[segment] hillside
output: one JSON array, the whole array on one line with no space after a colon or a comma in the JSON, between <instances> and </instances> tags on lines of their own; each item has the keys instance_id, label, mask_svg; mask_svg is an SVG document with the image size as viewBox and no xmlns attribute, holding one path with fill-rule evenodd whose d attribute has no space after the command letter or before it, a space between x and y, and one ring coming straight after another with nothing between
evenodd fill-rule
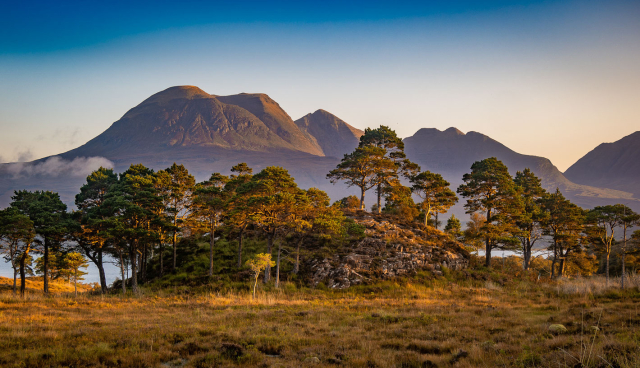
<instances>
[{"instance_id":1,"label":"hillside","mask_svg":"<svg viewBox=\"0 0 640 368\"><path fill-rule=\"evenodd\" d=\"M157 170L166 168L175 162L183 164L200 180L208 178L213 171L227 173L232 166L240 162L246 162L257 171L267 166L274 165L286 167L302 187L318 186L335 196L341 195L345 188L339 185L333 187L323 176L339 162L335 157L338 147L350 152L356 145L360 132L324 110L321 119L311 118L301 129L278 104L266 94L241 94L229 96L211 95L194 86L176 86L154 94L127 112L104 132L78 148L53 156L31 162L0 165L0 206L7 205L14 190L21 189L58 191L66 203L72 204L74 196L88 174L100 166L114 167L118 171L124 171L130 164L140 163Z\"/></svg>"},{"instance_id":2,"label":"hillside","mask_svg":"<svg viewBox=\"0 0 640 368\"><path fill-rule=\"evenodd\" d=\"M455 187L461 183L462 176L469 171L473 162L490 157L495 157L502 161L509 169L512 175L528 167L541 179L543 187L549 190L554 190L558 188L576 203L584 207L591 207L604 203L609 203L621 200L630 201L634 207L640 207L640 202L630 193L618 190L600 188L586 185L577 184L567 179L547 158L520 154L491 138L480 133L471 131L465 134L455 128L450 128L444 131L433 128L429 129L423 128L410 137L404 139L406 153L409 158L420 165L423 170L428 170L440 173Z\"/></svg>"},{"instance_id":3,"label":"hillside","mask_svg":"<svg viewBox=\"0 0 640 368\"><path fill-rule=\"evenodd\" d=\"M341 159L345 154L350 152L359 144L359 139L364 133L362 130L356 129L334 115L324 110L320 109L301 118L295 121L295 123L301 131L321 148L325 156L333 157Z\"/></svg>"},{"instance_id":4,"label":"hillside","mask_svg":"<svg viewBox=\"0 0 640 368\"><path fill-rule=\"evenodd\" d=\"M640 130L612 143L602 143L579 160L565 171L564 175L569 179L576 183L620 190L633 193L640 198Z\"/></svg>"}]
</instances>

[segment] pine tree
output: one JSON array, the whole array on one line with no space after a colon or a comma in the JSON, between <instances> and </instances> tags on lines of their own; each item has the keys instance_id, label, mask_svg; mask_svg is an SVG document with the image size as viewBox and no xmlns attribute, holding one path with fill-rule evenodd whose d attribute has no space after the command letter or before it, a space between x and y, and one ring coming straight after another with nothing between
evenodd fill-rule
<instances>
[{"instance_id":1,"label":"pine tree","mask_svg":"<svg viewBox=\"0 0 640 368\"><path fill-rule=\"evenodd\" d=\"M271 255L274 240L291 226L293 215L302 200L306 199L304 193L297 185L286 169L279 167L270 166L253 176L250 181L237 188L237 192L246 202L246 210L253 224L264 232L267 238L267 253ZM271 279L271 270L268 266L265 270L265 283ZM281 243L279 241L278 256L275 266L279 267L279 258L281 250Z\"/></svg>"},{"instance_id":2,"label":"pine tree","mask_svg":"<svg viewBox=\"0 0 640 368\"><path fill-rule=\"evenodd\" d=\"M177 252L177 238L179 230L183 222L188 216L190 209L191 201L191 197L195 184L195 179L183 165L177 165L175 162L171 167L164 170L169 176L166 189L167 195L166 211L171 218L174 230L172 239L173 251L173 260L172 267L175 271L176 266Z\"/></svg>"},{"instance_id":3,"label":"pine tree","mask_svg":"<svg viewBox=\"0 0 640 368\"><path fill-rule=\"evenodd\" d=\"M242 255L244 234L251 223L250 212L245 199L242 195L238 195L237 190L242 185L247 183L251 180L253 171L246 163L240 163L230 168L232 173L223 190L228 193L229 203L227 222L237 231L238 235L237 266L240 270L242 266Z\"/></svg>"},{"instance_id":4,"label":"pine tree","mask_svg":"<svg viewBox=\"0 0 640 368\"><path fill-rule=\"evenodd\" d=\"M22 296L24 296L25 288L25 261L29 255L35 235L34 225L28 216L21 213L15 208L10 207L0 211L0 248L5 255L4 259L10 262L13 269L13 294L17 293L17 288L16 281L18 270L21 276L21 282L20 291Z\"/></svg>"},{"instance_id":5,"label":"pine tree","mask_svg":"<svg viewBox=\"0 0 640 368\"><path fill-rule=\"evenodd\" d=\"M59 246L67 232L68 223L67 220L67 207L60 199L58 193L47 191L37 191L33 192L25 191L16 191L12 199L11 206L30 218L34 225L36 235L42 239L43 253L43 272L48 275L50 249ZM47 277L44 278L43 289L45 294L49 293L49 285Z\"/></svg>"},{"instance_id":6,"label":"pine tree","mask_svg":"<svg viewBox=\"0 0 640 368\"><path fill-rule=\"evenodd\" d=\"M345 181L349 187L354 186L358 187L361 191L360 202L360 209L365 210L364 200L366 191L377 186L381 183L382 178L387 179L393 177L397 174L397 167L395 162L386 156L386 149L369 145L365 146L356 148L354 152L346 154L338 166L327 175L331 182L335 184L339 180Z\"/></svg>"},{"instance_id":7,"label":"pine tree","mask_svg":"<svg viewBox=\"0 0 640 368\"><path fill-rule=\"evenodd\" d=\"M450 218L447 221L447 223L444 229L446 233L450 234L453 238L457 240L461 238L462 236L461 222L460 221L456 216L452 214Z\"/></svg>"},{"instance_id":8,"label":"pine tree","mask_svg":"<svg viewBox=\"0 0 640 368\"><path fill-rule=\"evenodd\" d=\"M609 283L609 265L610 257L615 241L615 229L624 225L625 212L632 211L627 207L618 203L617 205L598 206L589 211L587 219L590 225L588 230L596 248L605 258L605 269L607 284Z\"/></svg>"},{"instance_id":9,"label":"pine tree","mask_svg":"<svg viewBox=\"0 0 640 368\"><path fill-rule=\"evenodd\" d=\"M514 183L518 186L522 205L516 220L516 224L520 231L516 234L521 243L521 248L523 256L523 269L528 270L532 251L535 244L543 236L541 225L545 218L545 211L542 210L541 201L546 192L542 187L540 179L527 167L523 172L518 171L514 179Z\"/></svg>"},{"instance_id":10,"label":"pine tree","mask_svg":"<svg viewBox=\"0 0 640 368\"><path fill-rule=\"evenodd\" d=\"M450 183L439 174L428 171L424 171L409 178L412 184L411 191L423 200L418 204L424 212L425 217L424 224L426 228L432 212L444 213L458 201L458 197L449 187Z\"/></svg>"},{"instance_id":11,"label":"pine tree","mask_svg":"<svg viewBox=\"0 0 640 368\"><path fill-rule=\"evenodd\" d=\"M194 193L193 207L192 212L193 216L204 222L209 232L210 241L209 270L209 277L213 276L213 270L214 264L213 260L215 240L215 232L222 222L222 218L226 214L229 204L229 192L224 190L224 186L228 182L229 178L219 173L213 173L209 180L202 183L197 184Z\"/></svg>"},{"instance_id":12,"label":"pine tree","mask_svg":"<svg viewBox=\"0 0 640 368\"><path fill-rule=\"evenodd\" d=\"M484 239L486 260L486 266L491 267L491 251L496 248L511 247L514 243L514 234L516 230L514 223L514 217L518 208L516 193L516 187L505 165L494 157L473 163L470 173L464 174L463 179L464 183L457 190L458 194L467 198L466 209L468 214L482 212L486 214L486 221L479 230L478 235Z\"/></svg>"},{"instance_id":13,"label":"pine tree","mask_svg":"<svg viewBox=\"0 0 640 368\"><path fill-rule=\"evenodd\" d=\"M80 193L76 195L75 201L78 211L74 214L75 226L70 231L71 238L75 240L81 250L95 265L98 270L102 294L107 293L107 285L103 261L103 257L108 243L111 239L110 226L109 218L114 214L109 213L107 209L103 208L103 204L112 186L118 184L118 177L112 169L100 168L93 172L87 177L86 182L80 189Z\"/></svg>"},{"instance_id":14,"label":"pine tree","mask_svg":"<svg viewBox=\"0 0 640 368\"><path fill-rule=\"evenodd\" d=\"M375 184L377 196L377 212L381 213L382 208L381 199L386 188L390 187L398 179L400 175L409 178L420 170L419 166L407 159L404 150L404 142L397 136L396 132L386 126L381 126L375 129L366 128L364 133L360 138L359 147L364 147L371 146L383 149L385 152L384 157L393 162L396 170L388 170L381 167L375 179Z\"/></svg>"},{"instance_id":15,"label":"pine tree","mask_svg":"<svg viewBox=\"0 0 640 368\"><path fill-rule=\"evenodd\" d=\"M579 253L582 251L581 238L585 216L584 210L567 200L558 189L553 193L546 194L541 201L541 207L546 213L542 224L543 228L543 233L552 237L553 242L551 246L553 253L553 257L551 269L551 277L556 277L556 264L559 260L559 265L557 275L562 277L567 259L574 253Z\"/></svg>"}]
</instances>

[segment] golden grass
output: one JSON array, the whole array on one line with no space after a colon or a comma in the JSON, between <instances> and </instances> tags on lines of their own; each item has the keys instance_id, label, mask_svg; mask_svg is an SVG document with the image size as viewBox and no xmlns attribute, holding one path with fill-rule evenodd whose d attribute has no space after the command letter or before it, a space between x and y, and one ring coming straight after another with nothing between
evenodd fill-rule
<instances>
[{"instance_id":1,"label":"golden grass","mask_svg":"<svg viewBox=\"0 0 640 368\"><path fill-rule=\"evenodd\" d=\"M50 292L55 294L62 293L74 293L74 285L65 281L59 280L53 280L49 282ZM37 294L42 292L43 288L43 281L42 277L27 277L25 282L26 288L26 293L33 294L33 293ZM0 277L0 292L8 292L12 291L13 285L13 278ZM92 290L93 286L85 284L78 283L78 293ZM20 280L18 277L17 284L17 291L19 294L20 286Z\"/></svg>"},{"instance_id":2,"label":"golden grass","mask_svg":"<svg viewBox=\"0 0 640 368\"><path fill-rule=\"evenodd\" d=\"M640 345L640 292L629 290L614 296L570 295L559 292L557 286L514 281L501 286L490 283L453 283L441 279L428 283L391 283L345 291L296 290L292 284L286 284L282 291L261 292L254 301L249 293L195 294L164 291L133 297L83 295L75 298L66 293L47 297L31 293L23 300L6 293L0 294L0 367L65 367L69 366L148 367L280 366L284 367L340 365L358 367L575 367L580 360L585 367L639 367ZM559 335L550 334L548 325L563 323L569 332ZM599 332L591 332L591 326L599 326Z\"/></svg>"}]
</instances>

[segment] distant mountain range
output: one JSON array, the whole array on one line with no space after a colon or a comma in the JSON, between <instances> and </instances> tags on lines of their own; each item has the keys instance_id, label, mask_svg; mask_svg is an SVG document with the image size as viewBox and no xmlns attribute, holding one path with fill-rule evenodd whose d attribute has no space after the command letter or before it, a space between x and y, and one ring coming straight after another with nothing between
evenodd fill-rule
<instances>
[{"instance_id":1,"label":"distant mountain range","mask_svg":"<svg viewBox=\"0 0 640 368\"><path fill-rule=\"evenodd\" d=\"M331 185L325 175L338 164L343 155L356 147L363 132L324 110L318 110L295 121L272 99L265 94L211 95L194 86L181 86L170 88L155 94L130 110L103 133L76 149L29 163L0 164L0 206L7 206L14 189L46 189L60 192L64 201L70 204L87 174L101 165L113 166L117 171L124 171L131 163L141 163L157 170L170 166L173 162L182 163L201 181L214 172L226 173L235 163L246 162L257 171L267 166L278 165L287 168L302 187L314 186L324 190L334 199L358 192L340 185ZM406 155L424 169L440 173L456 187L475 161L494 156L503 161L513 173L528 167L538 175L547 189L553 190L557 187L578 204L585 207L608 203L624 202L640 208L640 191L632 191L637 182L626 183L623 175L619 175L615 186L577 173L582 161L590 157L599 147L569 169L566 177L546 158L519 154L491 138L476 132L463 133L453 127L443 131L425 128L405 139ZM619 165L621 173L633 166L637 175L640 156L636 143L635 150L628 148L627 163ZM633 143L625 143L624 147L630 147ZM634 153L638 160L631 160Z\"/></svg>"},{"instance_id":2,"label":"distant mountain range","mask_svg":"<svg viewBox=\"0 0 640 368\"><path fill-rule=\"evenodd\" d=\"M636 197L640 197L640 130L613 143L602 143L574 164L565 172L565 176L573 182L588 185L615 189L633 193Z\"/></svg>"}]
</instances>

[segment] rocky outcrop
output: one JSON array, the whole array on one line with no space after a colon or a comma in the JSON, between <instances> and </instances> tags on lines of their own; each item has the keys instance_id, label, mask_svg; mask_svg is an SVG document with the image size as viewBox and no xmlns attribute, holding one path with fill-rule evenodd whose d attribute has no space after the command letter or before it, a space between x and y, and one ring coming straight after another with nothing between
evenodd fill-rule
<instances>
[{"instance_id":1,"label":"rocky outcrop","mask_svg":"<svg viewBox=\"0 0 640 368\"><path fill-rule=\"evenodd\" d=\"M329 288L341 289L375 280L391 279L397 277L414 275L419 271L427 270L432 272L436 275L442 275L442 267L455 270L467 268L469 260L469 254L460 244L438 230L432 229L427 233L422 229L392 223L379 217L365 216L358 218L354 218L355 222L364 227L365 237L352 245L348 251L337 253L329 257L310 259L308 266L311 271L311 283L315 288L321 281Z\"/></svg>"}]
</instances>

